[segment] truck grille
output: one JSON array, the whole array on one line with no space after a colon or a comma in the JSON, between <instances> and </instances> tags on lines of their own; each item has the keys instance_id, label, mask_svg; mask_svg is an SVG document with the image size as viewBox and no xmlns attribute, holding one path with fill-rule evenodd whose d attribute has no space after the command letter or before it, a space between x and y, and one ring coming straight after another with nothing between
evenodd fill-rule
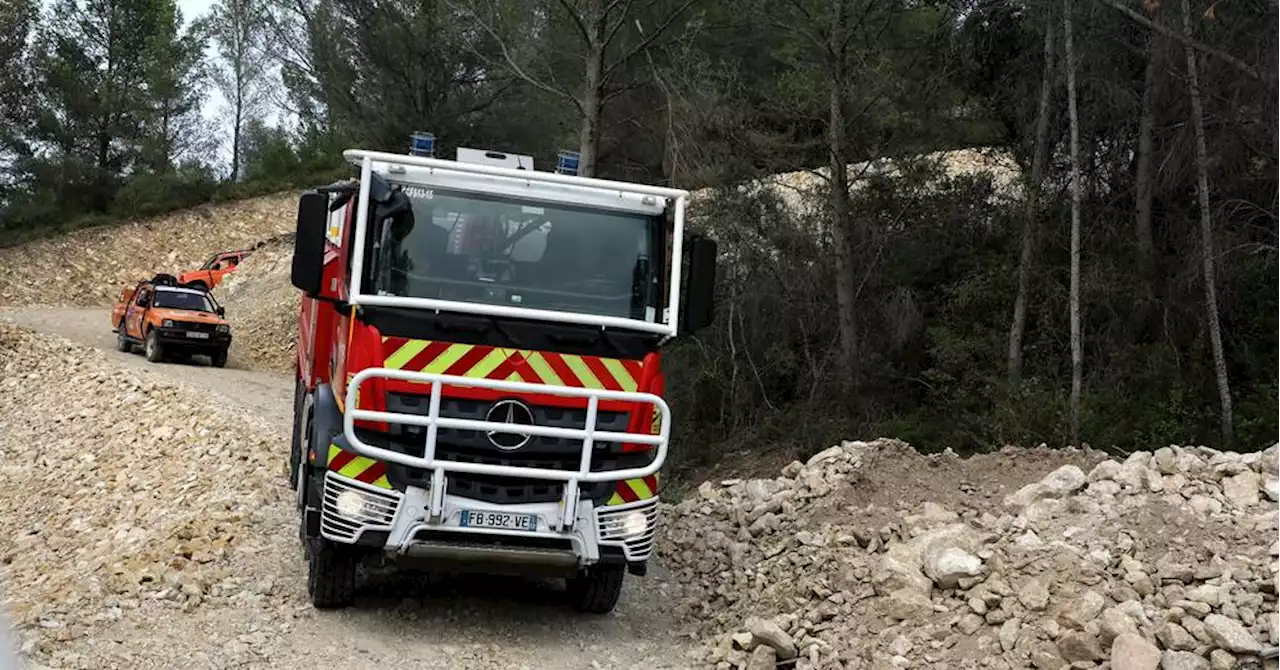
<instances>
[{"instance_id":1,"label":"truck grille","mask_svg":"<svg viewBox=\"0 0 1280 670\"><path fill-rule=\"evenodd\" d=\"M437 458L451 461L527 467L577 470L582 444L575 440L536 436L517 451L503 451L494 446L483 432L440 428L437 437ZM556 502L563 496L564 483L545 480L452 473L447 476L447 493L497 504ZM594 447L590 469L596 472L643 466L652 459L650 452L623 453L619 444L601 441ZM580 428L585 424L586 409L532 406L535 425ZM381 437L392 449L422 456L426 428L392 423L390 433ZM443 417L483 420L492 402L444 397L439 414ZM387 398L388 412L425 415L428 411L428 397L390 392ZM428 471L388 463L388 476L392 482L424 487L430 479ZM598 411L596 426L598 430L626 432L629 417L628 413ZM582 498L601 503L614 491L613 482L581 485ZM370 436L371 442L377 444L379 436Z\"/></svg>"},{"instance_id":2,"label":"truck grille","mask_svg":"<svg viewBox=\"0 0 1280 670\"><path fill-rule=\"evenodd\" d=\"M216 324L200 322L189 322L183 321L176 324L179 328L190 331L213 332L216 328Z\"/></svg>"}]
</instances>

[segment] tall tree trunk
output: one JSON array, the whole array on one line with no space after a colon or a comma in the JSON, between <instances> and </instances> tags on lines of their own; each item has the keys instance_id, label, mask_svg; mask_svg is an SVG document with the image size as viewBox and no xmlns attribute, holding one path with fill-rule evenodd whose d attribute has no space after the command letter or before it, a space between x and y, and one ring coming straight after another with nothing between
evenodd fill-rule
<instances>
[{"instance_id":1,"label":"tall tree trunk","mask_svg":"<svg viewBox=\"0 0 1280 670\"><path fill-rule=\"evenodd\" d=\"M1232 403L1226 366L1217 301L1214 259L1214 249L1208 189L1207 162L1207 151L1204 129L1202 100L1195 51L1189 44L1185 49L1189 90L1195 139L1197 170L1197 187L1200 215L1201 249L1207 318L1210 335L1220 406L1221 431L1225 446L1229 446L1233 440L1233 426ZM1192 26L1189 0L1182 0L1183 34L1190 40L1192 33Z\"/></svg>"},{"instance_id":2,"label":"tall tree trunk","mask_svg":"<svg viewBox=\"0 0 1280 670\"><path fill-rule=\"evenodd\" d=\"M233 131L232 154L230 170L230 179L233 183L239 181L240 175L240 164L242 125L240 117L239 110L237 110L236 118Z\"/></svg>"},{"instance_id":3,"label":"tall tree trunk","mask_svg":"<svg viewBox=\"0 0 1280 670\"><path fill-rule=\"evenodd\" d=\"M1081 217L1081 183L1079 149L1079 127L1077 105L1074 52L1072 38L1072 0L1063 0L1063 21L1065 58L1071 143L1071 199L1070 302L1070 328L1072 371L1072 384L1070 402L1070 422L1071 444L1080 445L1079 433L1083 359L1081 335L1080 295Z\"/></svg>"},{"instance_id":4,"label":"tall tree trunk","mask_svg":"<svg viewBox=\"0 0 1280 670\"><path fill-rule=\"evenodd\" d=\"M1147 303L1143 310L1144 314L1154 308L1155 298L1155 259L1152 226L1152 204L1154 191L1152 162L1154 124L1155 118L1155 93L1158 73L1159 37L1154 31L1148 37L1148 54L1144 76L1141 114L1138 126L1135 215L1135 232L1139 258L1139 269ZM1144 327L1147 320L1144 316L1142 320Z\"/></svg>"},{"instance_id":5,"label":"tall tree trunk","mask_svg":"<svg viewBox=\"0 0 1280 670\"><path fill-rule=\"evenodd\" d=\"M582 107L582 117L580 129L580 142L579 175L589 177L596 176L601 126L601 119L604 97L604 39L603 30L605 17L601 0L589 0L584 23L589 27Z\"/></svg>"},{"instance_id":6,"label":"tall tree trunk","mask_svg":"<svg viewBox=\"0 0 1280 670\"><path fill-rule=\"evenodd\" d=\"M1018 272L1018 288L1009 335L1008 366L1009 383L1015 386L1020 383L1023 363L1023 341L1025 330L1030 277L1033 261L1034 239L1039 216L1039 198L1047 156L1049 110L1053 83L1054 37L1056 30L1050 13L1045 29L1042 82L1034 134L1032 169L1027 189L1024 222Z\"/></svg>"},{"instance_id":7,"label":"tall tree trunk","mask_svg":"<svg viewBox=\"0 0 1280 670\"><path fill-rule=\"evenodd\" d=\"M831 173L830 194L832 214L832 234L834 247L836 275L837 318L840 346L840 367L844 382L856 386L858 379L858 346L854 304L855 293L853 247L851 236L849 189L847 169L844 103L846 92L844 46L847 19L845 9L845 0L834 0L835 13L830 40L830 70L828 146Z\"/></svg>"},{"instance_id":8,"label":"tall tree trunk","mask_svg":"<svg viewBox=\"0 0 1280 670\"><path fill-rule=\"evenodd\" d=\"M240 181L240 170L241 142L243 130L244 100L243 92L244 82L239 67L237 66L235 75L237 79L236 84L236 99L234 105L232 152L230 170L230 181L234 183Z\"/></svg>"},{"instance_id":9,"label":"tall tree trunk","mask_svg":"<svg viewBox=\"0 0 1280 670\"><path fill-rule=\"evenodd\" d=\"M111 197L111 177L109 167L111 136L108 129L111 124L111 120L103 120L100 124L95 140L96 146L95 164L97 169L93 181L94 190L91 199L94 211L106 211L110 203Z\"/></svg>"}]
</instances>

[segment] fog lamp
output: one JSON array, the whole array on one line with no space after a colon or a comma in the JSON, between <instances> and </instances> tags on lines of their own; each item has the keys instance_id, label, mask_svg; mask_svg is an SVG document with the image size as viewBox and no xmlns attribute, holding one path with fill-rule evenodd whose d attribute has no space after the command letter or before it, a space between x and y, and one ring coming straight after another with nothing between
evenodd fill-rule
<instances>
[{"instance_id":1,"label":"fog lamp","mask_svg":"<svg viewBox=\"0 0 1280 670\"><path fill-rule=\"evenodd\" d=\"M364 496L354 491L347 490L338 494L335 501L335 505L340 515L347 517L359 517L364 510L365 504Z\"/></svg>"},{"instance_id":2,"label":"fog lamp","mask_svg":"<svg viewBox=\"0 0 1280 670\"><path fill-rule=\"evenodd\" d=\"M648 525L648 519L644 512L637 511L625 514L621 520L621 528L622 532L625 537L632 537L642 535L646 532Z\"/></svg>"}]
</instances>

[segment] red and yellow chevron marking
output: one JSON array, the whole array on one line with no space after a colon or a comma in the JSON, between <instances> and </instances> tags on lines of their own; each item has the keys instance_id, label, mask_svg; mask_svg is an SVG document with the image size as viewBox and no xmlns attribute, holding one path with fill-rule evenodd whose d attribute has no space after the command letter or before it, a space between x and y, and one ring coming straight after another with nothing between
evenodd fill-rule
<instances>
[{"instance_id":1,"label":"red and yellow chevron marking","mask_svg":"<svg viewBox=\"0 0 1280 670\"><path fill-rule=\"evenodd\" d=\"M381 488L388 489L393 488L386 476L386 465L382 462L355 454L344 450L331 443L328 454L328 469L342 476Z\"/></svg>"},{"instance_id":2,"label":"red and yellow chevron marking","mask_svg":"<svg viewBox=\"0 0 1280 670\"><path fill-rule=\"evenodd\" d=\"M631 392L637 390L642 363L636 360L606 358L436 341L383 337L384 368L457 376Z\"/></svg>"},{"instance_id":3,"label":"red and yellow chevron marking","mask_svg":"<svg viewBox=\"0 0 1280 670\"><path fill-rule=\"evenodd\" d=\"M618 483L614 493L605 502L606 506L620 505L654 498L658 496L659 474L637 479L626 480Z\"/></svg>"}]
</instances>

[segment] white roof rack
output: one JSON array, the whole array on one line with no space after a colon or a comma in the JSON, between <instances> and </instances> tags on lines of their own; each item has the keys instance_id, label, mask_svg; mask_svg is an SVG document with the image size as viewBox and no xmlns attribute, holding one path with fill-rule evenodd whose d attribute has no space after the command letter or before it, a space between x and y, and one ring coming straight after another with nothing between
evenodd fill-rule
<instances>
[{"instance_id":1,"label":"white roof rack","mask_svg":"<svg viewBox=\"0 0 1280 670\"><path fill-rule=\"evenodd\" d=\"M594 189L611 190L676 199L689 197L689 192L681 189L560 174L551 172L515 169L483 164L463 163L441 159L363 150L345 150L342 155L351 163L358 166L365 157L375 161L436 169L446 171L477 174L521 180L561 184Z\"/></svg>"}]
</instances>

